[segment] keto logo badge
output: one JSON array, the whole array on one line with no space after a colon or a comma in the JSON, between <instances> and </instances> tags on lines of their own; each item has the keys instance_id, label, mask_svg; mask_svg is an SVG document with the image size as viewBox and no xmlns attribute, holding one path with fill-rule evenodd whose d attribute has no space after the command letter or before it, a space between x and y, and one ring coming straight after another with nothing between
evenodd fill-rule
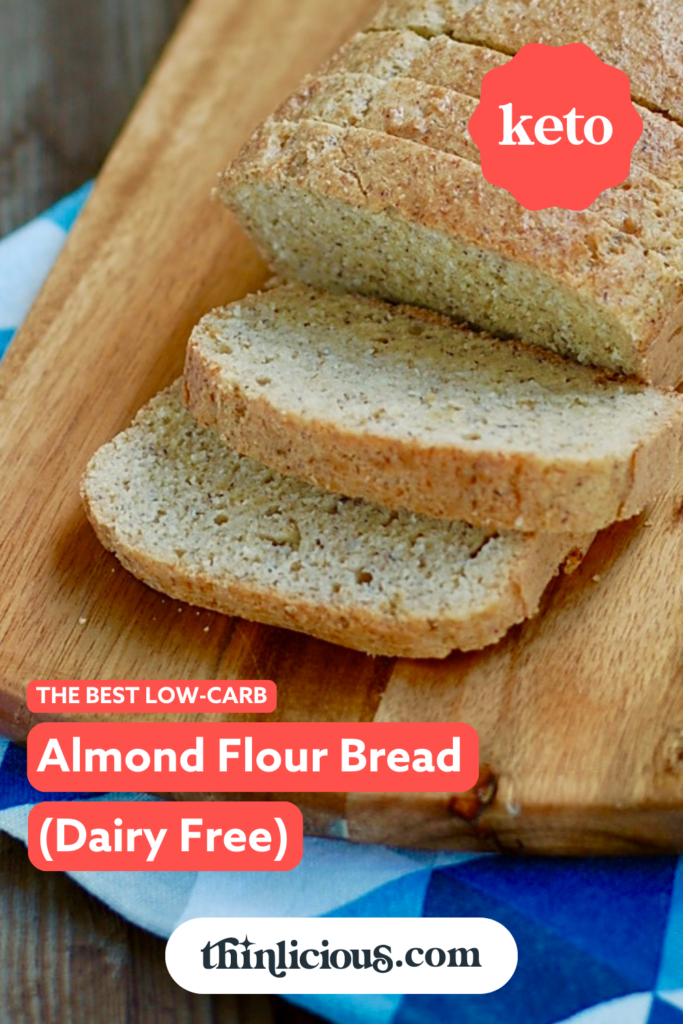
<instances>
[{"instance_id":1,"label":"keto logo badge","mask_svg":"<svg viewBox=\"0 0 683 1024\"><path fill-rule=\"evenodd\" d=\"M558 207L581 211L590 205L601 192L624 181L629 176L632 151L642 132L643 124L631 100L629 78L621 71L602 62L588 46L579 43L556 47L533 43L524 46L510 62L487 73L483 78L480 102L469 122L469 133L480 151L482 172L487 181L510 192L521 205L530 210Z\"/></svg>"}]
</instances>

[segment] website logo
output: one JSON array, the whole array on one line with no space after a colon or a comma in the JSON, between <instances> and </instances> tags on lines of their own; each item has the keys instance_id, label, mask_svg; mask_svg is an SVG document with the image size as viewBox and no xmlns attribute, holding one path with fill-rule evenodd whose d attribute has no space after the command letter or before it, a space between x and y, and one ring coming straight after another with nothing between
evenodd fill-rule
<instances>
[{"instance_id":1,"label":"website logo","mask_svg":"<svg viewBox=\"0 0 683 1024\"><path fill-rule=\"evenodd\" d=\"M167 969L180 986L197 993L406 993L489 993L503 986L512 977L517 964L517 947L511 933L499 923L485 918L271 918L242 919L198 918L181 925L169 939L166 954Z\"/></svg>"}]
</instances>

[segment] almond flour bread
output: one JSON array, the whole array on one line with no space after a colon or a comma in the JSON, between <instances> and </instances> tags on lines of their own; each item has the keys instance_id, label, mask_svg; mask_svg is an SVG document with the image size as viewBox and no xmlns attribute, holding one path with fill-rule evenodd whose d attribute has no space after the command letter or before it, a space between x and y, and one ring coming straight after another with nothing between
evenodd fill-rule
<instances>
[{"instance_id":1,"label":"almond flour bread","mask_svg":"<svg viewBox=\"0 0 683 1024\"><path fill-rule=\"evenodd\" d=\"M468 123L477 106L477 99L454 90L400 77L385 80L364 74L336 74L310 79L275 113L275 120L295 121L309 118L346 127L362 127L420 143L443 152L450 152L479 164L481 154L468 133ZM628 179L598 196L589 209L615 229L631 234L645 249L653 249L673 260L683 273L683 192L655 177L638 165L634 165ZM508 202L516 202L510 195Z\"/></svg>"},{"instance_id":2,"label":"almond flour bread","mask_svg":"<svg viewBox=\"0 0 683 1024\"><path fill-rule=\"evenodd\" d=\"M297 630L375 654L442 658L454 648L473 649L493 643L514 624L535 613L544 589L564 560L589 540L565 535L494 534L460 523L446 522L328 494L230 452L213 433L196 425L183 403L178 383L155 398L138 415L132 426L96 453L86 471L81 488L87 513L102 543L138 578L173 597L215 610Z\"/></svg>"},{"instance_id":3,"label":"almond flour bread","mask_svg":"<svg viewBox=\"0 0 683 1024\"><path fill-rule=\"evenodd\" d=\"M335 297L298 285L284 285L207 314L192 333L187 352L185 384L189 409L200 423L219 432L232 448L282 472L302 477L326 489L434 516L502 529L590 532L636 513L667 486L683 434L683 397L624 381L609 380L601 373L526 347L480 336L434 314L352 296Z\"/></svg>"},{"instance_id":4,"label":"almond flour bread","mask_svg":"<svg viewBox=\"0 0 683 1024\"><path fill-rule=\"evenodd\" d=\"M635 2L620 0L478 0L386 0L371 23L374 30L412 30L425 38L445 34L461 42L481 44L511 56L529 41L561 46L578 41L589 45L602 60L621 69L629 76L633 99L652 110L664 112L678 121L683 121L683 11L679 0L642 0Z\"/></svg>"},{"instance_id":5,"label":"almond flour bread","mask_svg":"<svg viewBox=\"0 0 683 1024\"><path fill-rule=\"evenodd\" d=\"M487 183L473 161L362 127L341 127L312 120L286 122L268 121L259 129L223 177L218 191L277 271L311 285L337 291L356 292L434 309L501 336L522 338L563 355L660 384L675 385L683 378L683 275L675 260L642 245L629 231L620 231L589 210L578 213L559 209L531 212L510 199L507 193Z\"/></svg>"}]
</instances>

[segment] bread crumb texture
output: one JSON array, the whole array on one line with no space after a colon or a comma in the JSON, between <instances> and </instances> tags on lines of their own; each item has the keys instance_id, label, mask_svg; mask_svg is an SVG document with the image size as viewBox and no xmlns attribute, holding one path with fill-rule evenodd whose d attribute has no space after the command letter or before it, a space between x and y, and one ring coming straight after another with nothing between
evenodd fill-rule
<instances>
[{"instance_id":1,"label":"bread crumb texture","mask_svg":"<svg viewBox=\"0 0 683 1024\"><path fill-rule=\"evenodd\" d=\"M683 430L683 398L555 357L537 348L484 336L437 315L356 296L332 295L292 283L245 299L205 316L189 339L185 376L190 407L200 422L219 431L232 447L286 473L298 475L329 489L424 513L504 529L589 531L634 514L668 485Z\"/></svg>"},{"instance_id":2,"label":"bread crumb texture","mask_svg":"<svg viewBox=\"0 0 683 1024\"><path fill-rule=\"evenodd\" d=\"M183 404L180 382L151 400L128 429L94 455L83 478L82 493L88 514L102 542L139 578L170 596L222 612L300 630L331 641L373 653L417 657L443 657L454 648L475 649L497 641L512 625L535 613L545 587L567 556L588 544L589 536L495 533L464 524L402 512L324 492L231 452L213 433L197 425Z\"/></svg>"},{"instance_id":3,"label":"bread crumb texture","mask_svg":"<svg viewBox=\"0 0 683 1024\"><path fill-rule=\"evenodd\" d=\"M663 384L676 383L683 374L683 262L667 227L658 227L654 199L646 203L648 230L661 248L647 248L628 227L636 223L631 198L609 200L611 221L623 222L620 229L593 211L526 211L505 192L487 183L473 160L362 126L341 126L305 118L296 122L269 120L256 133L223 178L220 193L280 274L329 290L357 292L441 311L499 336L521 338L577 360ZM677 190L662 183L660 191L668 203ZM645 193L634 191L636 207Z\"/></svg>"}]
</instances>

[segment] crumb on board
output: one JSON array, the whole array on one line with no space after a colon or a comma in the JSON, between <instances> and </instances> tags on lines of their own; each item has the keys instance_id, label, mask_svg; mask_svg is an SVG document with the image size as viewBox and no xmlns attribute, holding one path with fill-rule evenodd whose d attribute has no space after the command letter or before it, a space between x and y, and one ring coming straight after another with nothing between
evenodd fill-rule
<instances>
[{"instance_id":1,"label":"crumb on board","mask_svg":"<svg viewBox=\"0 0 683 1024\"><path fill-rule=\"evenodd\" d=\"M86 624L87 622L87 618L83 616L80 616L78 620L78 624L82 626Z\"/></svg>"}]
</instances>

